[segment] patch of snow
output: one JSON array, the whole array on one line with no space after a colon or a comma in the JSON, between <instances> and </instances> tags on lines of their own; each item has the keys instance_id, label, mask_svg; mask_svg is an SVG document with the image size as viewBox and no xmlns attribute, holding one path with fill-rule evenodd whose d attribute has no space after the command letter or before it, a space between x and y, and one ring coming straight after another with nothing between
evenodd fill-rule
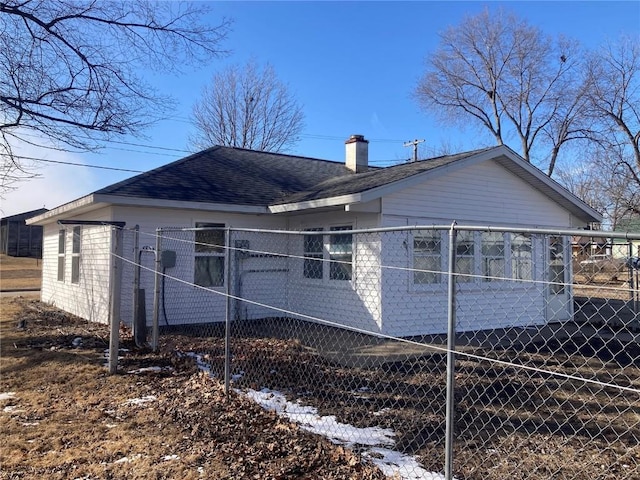
<instances>
[{"instance_id":1,"label":"patch of snow","mask_svg":"<svg viewBox=\"0 0 640 480\"><path fill-rule=\"evenodd\" d=\"M7 392L3 393L0 393L0 401L7 400L11 399L16 398L16 393L14 392Z\"/></svg>"},{"instance_id":2,"label":"patch of snow","mask_svg":"<svg viewBox=\"0 0 640 480\"><path fill-rule=\"evenodd\" d=\"M23 422L22 425L25 426L35 426L39 425L39 422Z\"/></svg>"},{"instance_id":3,"label":"patch of snow","mask_svg":"<svg viewBox=\"0 0 640 480\"><path fill-rule=\"evenodd\" d=\"M74 347L78 347L82 345L83 341L84 340L80 337L77 337L73 339L72 344Z\"/></svg>"},{"instance_id":4,"label":"patch of snow","mask_svg":"<svg viewBox=\"0 0 640 480\"><path fill-rule=\"evenodd\" d=\"M395 435L392 430L375 427L360 428L338 422L334 416L319 416L316 408L309 406L303 406L298 402L294 403L290 402L279 392L266 389L259 391L249 389L245 394L267 410L274 411L296 423L300 424L303 429L326 437L334 443L348 446L359 445L375 446L380 445L394 445L393 435Z\"/></svg>"},{"instance_id":5,"label":"patch of snow","mask_svg":"<svg viewBox=\"0 0 640 480\"><path fill-rule=\"evenodd\" d=\"M164 371L171 371L174 369L171 367L167 367L169 366L164 367L154 366L152 367L146 367L138 369L128 371L127 373L130 374L139 374L149 372L154 372L158 373Z\"/></svg>"},{"instance_id":6,"label":"patch of snow","mask_svg":"<svg viewBox=\"0 0 640 480\"><path fill-rule=\"evenodd\" d=\"M323 435L333 443L343 445L351 448L357 445L369 447L362 452L363 457L370 459L386 476L406 480L445 480L443 474L426 471L414 457L385 447L392 447L395 443L395 432L391 429L376 427L357 428L351 425L338 422L334 416L319 416L315 407L301 405L299 400L294 403L288 401L282 393L264 388L259 391L250 389L246 391L235 389L236 393L247 396L260 405L266 410L273 411L295 423L299 424L301 428L315 434ZM203 360L201 355L188 351L186 355L195 358L199 369L214 377L210 365ZM230 377L236 382L246 373L243 371ZM372 414L378 416L384 414L389 408L385 408ZM361 387L356 391L361 392L370 391L369 387ZM198 467L198 473L203 474L203 467ZM277 373L274 369L270 373Z\"/></svg>"},{"instance_id":7,"label":"patch of snow","mask_svg":"<svg viewBox=\"0 0 640 480\"><path fill-rule=\"evenodd\" d=\"M173 454L171 455L167 455L162 457L162 460L165 461L178 460L180 457L177 455Z\"/></svg>"},{"instance_id":8,"label":"patch of snow","mask_svg":"<svg viewBox=\"0 0 640 480\"><path fill-rule=\"evenodd\" d=\"M130 399L123 403L126 405L140 405L156 401L157 397L153 395L148 395L140 398Z\"/></svg>"},{"instance_id":9,"label":"patch of snow","mask_svg":"<svg viewBox=\"0 0 640 480\"><path fill-rule=\"evenodd\" d=\"M197 367L202 371L203 371L212 377L215 377L215 374L212 372L210 364L204 361L203 356L199 354L192 352L188 352L184 355L195 359Z\"/></svg>"},{"instance_id":10,"label":"patch of snow","mask_svg":"<svg viewBox=\"0 0 640 480\"><path fill-rule=\"evenodd\" d=\"M362 453L363 457L368 458L386 475L392 477L396 475L405 480L444 480L445 478L442 474L430 472L424 469L414 457L393 450L382 448L376 448L374 447Z\"/></svg>"},{"instance_id":11,"label":"patch of snow","mask_svg":"<svg viewBox=\"0 0 640 480\"><path fill-rule=\"evenodd\" d=\"M20 408L20 407L16 405L10 405L3 408L3 410L4 413L12 413L16 414L17 413L21 413L25 411L18 408Z\"/></svg>"},{"instance_id":12,"label":"patch of snow","mask_svg":"<svg viewBox=\"0 0 640 480\"><path fill-rule=\"evenodd\" d=\"M231 379L234 381L238 381L239 380L243 377L245 373L244 371L241 371L237 374L235 374L231 375Z\"/></svg>"},{"instance_id":13,"label":"patch of snow","mask_svg":"<svg viewBox=\"0 0 640 480\"><path fill-rule=\"evenodd\" d=\"M371 413L375 416L379 416L383 415L388 411L391 409L387 407L384 408L378 411Z\"/></svg>"},{"instance_id":14,"label":"patch of snow","mask_svg":"<svg viewBox=\"0 0 640 480\"><path fill-rule=\"evenodd\" d=\"M113 428L117 427L117 425L115 424L105 424L106 427L110 429Z\"/></svg>"},{"instance_id":15,"label":"patch of snow","mask_svg":"<svg viewBox=\"0 0 640 480\"><path fill-rule=\"evenodd\" d=\"M142 457L142 455L140 454L136 454L129 457L126 456L114 461L113 463L116 464L125 463L129 463L134 461Z\"/></svg>"}]
</instances>

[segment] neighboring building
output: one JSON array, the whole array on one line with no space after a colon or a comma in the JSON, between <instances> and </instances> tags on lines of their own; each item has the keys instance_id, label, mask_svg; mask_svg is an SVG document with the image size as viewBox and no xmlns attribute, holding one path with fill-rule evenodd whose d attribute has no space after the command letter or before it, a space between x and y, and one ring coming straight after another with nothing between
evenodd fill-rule
<instances>
[{"instance_id":1,"label":"neighboring building","mask_svg":"<svg viewBox=\"0 0 640 480\"><path fill-rule=\"evenodd\" d=\"M367 244L361 236L335 233L349 229L461 223L521 227L580 228L602 219L599 214L504 145L383 168L368 167L368 141L357 135L346 140L346 163L226 147L214 147L102 189L32 219L30 224L44 226L42 300L90 320L108 321L111 243L108 228L98 225L64 224L83 221L125 222L128 228L138 224L140 231L155 234L158 227L196 227L204 225L279 230L309 230L314 232L279 244L283 251L301 258L344 257L353 263L348 273L340 275L329 266L312 274L299 262L265 269L258 258L235 264L254 272L243 280L244 292L265 291L265 295L255 299L286 306L296 312L390 335L405 336L446 332L446 281L443 276L417 276L407 274L406 268L435 260L444 265L444 249L425 259L423 246L432 240L410 236L383 236ZM519 282L516 289L501 287L499 282L467 283L458 314L461 329L495 328L514 324L526 310L528 320L540 323L565 319L572 315L571 288L549 289L541 282ZM528 258L531 280L542 280L551 272L567 280L571 267L570 241L526 236L503 238L502 256L509 269L517 269L516 249ZM167 316L174 324L224 321L226 299L186 285L178 291L166 293ZM188 251L182 242L171 274L192 282L218 274L220 282L208 284L223 291L224 257L212 251L206 259L192 245ZM132 286L129 277L122 283L121 318L128 323L132 317ZM274 248L268 236L249 233L236 239L256 250ZM235 315L249 320L270 314L252 303ZM482 235L476 234L461 239L478 253L475 260L480 264ZM446 245L445 233L428 245ZM153 289L152 278L143 282L148 295ZM131 259L132 245L128 240L123 253ZM429 310L417 319L414 312L427 305ZM380 265L405 267L397 269L379 269ZM474 311L486 303L490 308Z\"/></svg>"},{"instance_id":2,"label":"neighboring building","mask_svg":"<svg viewBox=\"0 0 640 480\"><path fill-rule=\"evenodd\" d=\"M614 258L626 259L630 257L635 258L640 258L640 240L634 240L631 241L623 238L612 238L612 254ZM634 218L632 219L626 219L619 222L616 228L616 232L640 233L640 218Z\"/></svg>"},{"instance_id":3,"label":"neighboring building","mask_svg":"<svg viewBox=\"0 0 640 480\"><path fill-rule=\"evenodd\" d=\"M42 226L36 225L27 225L26 220L32 217L40 215L49 210L43 208L14 215L0 219L0 253L16 257L26 257L41 258L42 254L42 245L43 231Z\"/></svg>"}]
</instances>

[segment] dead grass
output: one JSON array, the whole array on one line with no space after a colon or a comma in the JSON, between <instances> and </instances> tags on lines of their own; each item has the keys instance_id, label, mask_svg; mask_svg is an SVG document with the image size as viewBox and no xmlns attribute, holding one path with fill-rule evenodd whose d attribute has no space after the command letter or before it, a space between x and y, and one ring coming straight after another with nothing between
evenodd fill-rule
<instances>
[{"instance_id":1,"label":"dead grass","mask_svg":"<svg viewBox=\"0 0 640 480\"><path fill-rule=\"evenodd\" d=\"M198 371L194 365L169 356L151 356L145 352L130 352L122 362L126 372L150 365L163 367L159 371L109 376L103 364L107 326L88 323L35 301L19 298L10 301L3 298L1 302L0 332L1 336L0 394L5 394L0 402L0 436L4 445L0 451L0 479L29 479L106 478L121 479L280 478L372 479L383 477L376 468L363 464L357 455L298 429L247 400L234 395L226 401L220 385Z\"/></svg>"},{"instance_id":2,"label":"dead grass","mask_svg":"<svg viewBox=\"0 0 640 480\"><path fill-rule=\"evenodd\" d=\"M0 290L41 289L42 265L42 260L38 259L21 257L13 257L2 254L0 257Z\"/></svg>"}]
</instances>

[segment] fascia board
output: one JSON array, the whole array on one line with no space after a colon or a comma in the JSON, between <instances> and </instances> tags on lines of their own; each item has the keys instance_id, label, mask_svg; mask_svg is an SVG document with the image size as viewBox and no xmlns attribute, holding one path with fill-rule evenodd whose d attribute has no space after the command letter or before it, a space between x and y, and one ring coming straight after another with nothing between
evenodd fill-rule
<instances>
[{"instance_id":1,"label":"fascia board","mask_svg":"<svg viewBox=\"0 0 640 480\"><path fill-rule=\"evenodd\" d=\"M97 200L101 202L105 202L115 206L133 206L163 208L226 212L231 213L240 213L263 214L269 213L267 207L261 206L243 205L182 201L135 197L127 197L115 195L96 195Z\"/></svg>"},{"instance_id":2,"label":"fascia board","mask_svg":"<svg viewBox=\"0 0 640 480\"><path fill-rule=\"evenodd\" d=\"M341 206L352 203L359 203L362 201L360 192L359 194L353 194L314 200L287 204L271 205L268 208L271 213L281 213L292 212L302 210L336 206Z\"/></svg>"},{"instance_id":3,"label":"fascia board","mask_svg":"<svg viewBox=\"0 0 640 480\"><path fill-rule=\"evenodd\" d=\"M28 224L43 225L56 221L60 216L76 215L85 213L108 205L117 206L133 206L195 210L204 211L213 211L234 213L266 214L270 212L266 207L260 206L237 205L166 200L135 197L126 197L115 195L91 194L55 208L41 215L29 219Z\"/></svg>"},{"instance_id":4,"label":"fascia board","mask_svg":"<svg viewBox=\"0 0 640 480\"><path fill-rule=\"evenodd\" d=\"M56 221L60 216L69 214L69 212L73 212L74 215L87 212L99 208L103 206L96 199L94 194L90 194L68 203L61 205L42 214L31 218L26 221L27 225L44 225Z\"/></svg>"}]
</instances>

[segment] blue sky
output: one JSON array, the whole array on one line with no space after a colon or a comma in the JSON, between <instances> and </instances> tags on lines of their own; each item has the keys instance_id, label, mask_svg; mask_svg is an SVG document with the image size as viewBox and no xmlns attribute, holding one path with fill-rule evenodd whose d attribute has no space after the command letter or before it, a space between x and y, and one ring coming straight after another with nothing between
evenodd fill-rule
<instances>
[{"instance_id":1,"label":"blue sky","mask_svg":"<svg viewBox=\"0 0 640 480\"><path fill-rule=\"evenodd\" d=\"M505 8L551 35L561 34L575 38L588 48L594 48L608 38L615 39L622 33L640 35L640 1L606 2L585 1L579 2L521 1L517 2L215 2L211 22L219 22L223 16L233 19L233 28L223 46L230 51L229 55L213 62L207 67L176 77L154 75L148 80L160 90L176 97L178 104L173 118L162 122L145 132L146 138L125 138L98 154L83 154L36 150L31 147L20 150L21 154L51 160L145 171L185 156L192 127L189 122L192 107L215 72L232 63L243 63L251 58L270 64L303 106L306 118L301 142L290 153L339 161L344 160L344 141L351 134L363 134L369 141L369 162L379 165L397 163L409 158L411 151L401 145L414 138L425 139L424 151L427 155L445 145L454 150L470 149L491 144L491 140L474 129L460 130L441 125L419 109L411 94L424 69L424 58L438 46L438 33L485 8ZM43 207L53 208L134 174L130 173L42 163L42 178L21 183L16 191L6 194L1 207L3 216Z\"/></svg>"}]
</instances>

